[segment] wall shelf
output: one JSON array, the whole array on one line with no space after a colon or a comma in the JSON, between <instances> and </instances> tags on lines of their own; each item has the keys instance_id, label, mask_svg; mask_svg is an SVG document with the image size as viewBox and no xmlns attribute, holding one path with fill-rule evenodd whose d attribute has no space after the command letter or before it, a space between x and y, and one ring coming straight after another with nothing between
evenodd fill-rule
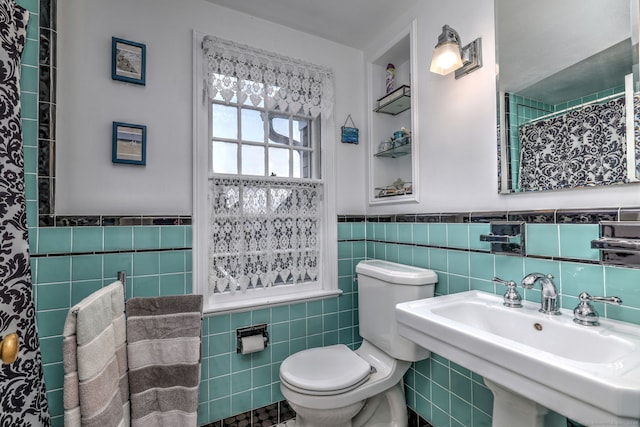
<instances>
[{"instance_id":1,"label":"wall shelf","mask_svg":"<svg viewBox=\"0 0 640 427\"><path fill-rule=\"evenodd\" d=\"M394 91L377 100L378 107L373 111L380 113L395 115L399 114L411 108L410 87L407 85L403 85Z\"/></svg>"},{"instance_id":2,"label":"wall shelf","mask_svg":"<svg viewBox=\"0 0 640 427\"><path fill-rule=\"evenodd\" d=\"M375 153L374 156L379 157L395 158L405 156L411 154L411 142L406 144L397 146L389 149Z\"/></svg>"}]
</instances>

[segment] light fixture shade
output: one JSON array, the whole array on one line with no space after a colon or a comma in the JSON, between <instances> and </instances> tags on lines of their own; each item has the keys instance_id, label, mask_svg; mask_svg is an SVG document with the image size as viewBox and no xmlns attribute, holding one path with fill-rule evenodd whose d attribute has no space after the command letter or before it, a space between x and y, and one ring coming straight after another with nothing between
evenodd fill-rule
<instances>
[{"instance_id":1,"label":"light fixture shade","mask_svg":"<svg viewBox=\"0 0 640 427\"><path fill-rule=\"evenodd\" d=\"M430 71L441 75L445 75L462 67L463 65L459 44L454 41L448 41L438 44L434 49L430 69Z\"/></svg>"}]
</instances>

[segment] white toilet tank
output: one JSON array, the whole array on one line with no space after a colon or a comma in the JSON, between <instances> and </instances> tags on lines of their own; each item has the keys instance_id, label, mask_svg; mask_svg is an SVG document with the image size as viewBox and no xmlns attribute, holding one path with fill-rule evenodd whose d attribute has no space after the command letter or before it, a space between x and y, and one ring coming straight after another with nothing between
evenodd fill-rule
<instances>
[{"instance_id":1,"label":"white toilet tank","mask_svg":"<svg viewBox=\"0 0 640 427\"><path fill-rule=\"evenodd\" d=\"M359 324L360 335L366 340L396 359L410 361L422 360L430 356L430 352L416 345L398 334L395 316L395 305L399 303L433 297L436 283L438 279L436 273L432 270L379 260L366 260L360 262L356 267L358 278Z\"/></svg>"}]
</instances>

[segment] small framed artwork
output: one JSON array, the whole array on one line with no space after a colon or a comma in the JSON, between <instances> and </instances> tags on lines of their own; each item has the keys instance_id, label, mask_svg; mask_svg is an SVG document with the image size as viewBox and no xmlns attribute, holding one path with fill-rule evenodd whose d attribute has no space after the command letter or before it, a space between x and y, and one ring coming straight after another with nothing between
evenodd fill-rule
<instances>
[{"instance_id":1,"label":"small framed artwork","mask_svg":"<svg viewBox=\"0 0 640 427\"><path fill-rule=\"evenodd\" d=\"M140 165L146 165L146 125L131 124L118 122L113 122L112 139L112 163L120 163Z\"/></svg>"},{"instance_id":2,"label":"small framed artwork","mask_svg":"<svg viewBox=\"0 0 640 427\"><path fill-rule=\"evenodd\" d=\"M146 67L146 45L114 37L112 37L112 79L141 85L145 85Z\"/></svg>"}]
</instances>

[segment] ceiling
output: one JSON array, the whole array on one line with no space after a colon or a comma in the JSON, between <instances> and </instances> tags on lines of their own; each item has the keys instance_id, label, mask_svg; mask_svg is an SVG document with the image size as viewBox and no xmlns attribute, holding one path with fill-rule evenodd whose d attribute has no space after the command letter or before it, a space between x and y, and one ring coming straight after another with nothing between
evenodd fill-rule
<instances>
[{"instance_id":1,"label":"ceiling","mask_svg":"<svg viewBox=\"0 0 640 427\"><path fill-rule=\"evenodd\" d=\"M213 0L206 0L212 3L242 12L351 47L363 50L384 26L397 15L416 4L419 0L395 0L391 2L386 0ZM390 17L390 10L396 13Z\"/></svg>"}]
</instances>

